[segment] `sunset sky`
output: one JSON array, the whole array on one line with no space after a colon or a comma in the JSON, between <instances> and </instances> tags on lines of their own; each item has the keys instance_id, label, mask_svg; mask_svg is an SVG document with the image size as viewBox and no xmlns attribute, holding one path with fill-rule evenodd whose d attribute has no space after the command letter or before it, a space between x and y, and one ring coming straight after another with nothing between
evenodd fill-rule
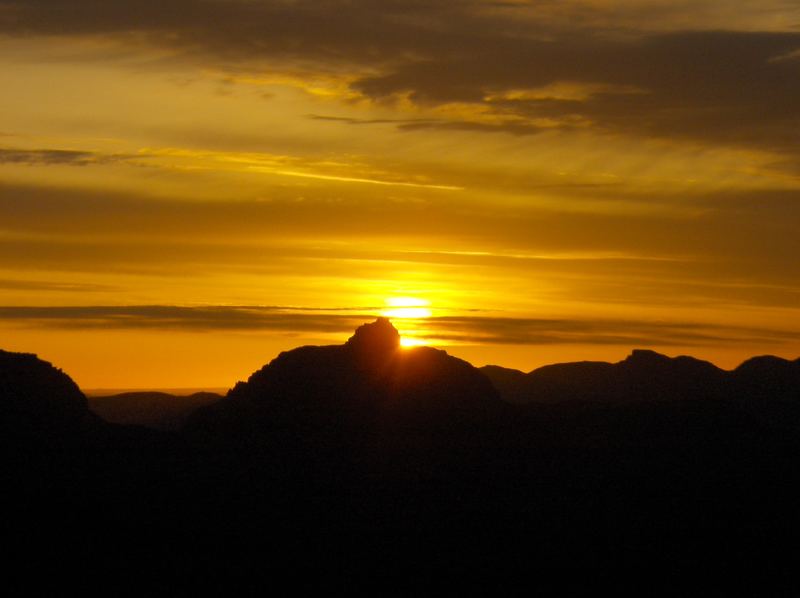
<instances>
[{"instance_id":1,"label":"sunset sky","mask_svg":"<svg viewBox=\"0 0 800 598\"><path fill-rule=\"evenodd\" d=\"M280 353L299 345L341 343L357 325L381 314L391 316L409 344L426 343L481 365L492 363L528 370L547 363L586 359L619 360L636 347L699 356L729 369L755 353L800 356L800 4L795 0L204 0L0 0L0 349L33 352L68 372L82 388L229 387Z\"/></svg>"}]
</instances>

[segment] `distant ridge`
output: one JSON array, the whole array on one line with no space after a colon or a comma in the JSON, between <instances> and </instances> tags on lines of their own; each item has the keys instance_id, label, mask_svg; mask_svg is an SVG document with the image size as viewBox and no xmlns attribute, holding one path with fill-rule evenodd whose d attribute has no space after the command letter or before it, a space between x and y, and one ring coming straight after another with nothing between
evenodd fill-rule
<instances>
[{"instance_id":1,"label":"distant ridge","mask_svg":"<svg viewBox=\"0 0 800 598\"><path fill-rule=\"evenodd\" d=\"M220 395L226 394L230 387L135 387L129 388L82 388L83 393L89 398L95 397L99 398L125 394L138 393L158 393L178 397L184 397L201 393L208 393Z\"/></svg>"},{"instance_id":2,"label":"distant ridge","mask_svg":"<svg viewBox=\"0 0 800 598\"><path fill-rule=\"evenodd\" d=\"M526 373L489 366L480 369L502 390L503 398L514 403L581 401L604 401L620 403L642 400L679 400L693 398L721 398L725 392L724 386L725 372L708 362L685 356L670 358L652 351L636 349L624 360L615 364L589 361L547 365Z\"/></svg>"},{"instance_id":3,"label":"distant ridge","mask_svg":"<svg viewBox=\"0 0 800 598\"><path fill-rule=\"evenodd\" d=\"M88 404L91 411L105 420L112 423L144 426L159 430L179 430L193 411L222 398L221 394L206 392L195 392L190 394L178 395L162 392L135 391L88 397Z\"/></svg>"},{"instance_id":4,"label":"distant ridge","mask_svg":"<svg viewBox=\"0 0 800 598\"><path fill-rule=\"evenodd\" d=\"M800 427L800 359L792 361L772 356L753 357L731 371L725 371L708 362L685 356L671 358L653 351L636 349L624 360L614 364L603 362L575 362L544 366L527 373L496 366L485 366L480 369L492 382L504 400L514 404L536 406L570 403L584 403L600 405L694 401L722 401L741 408L752 414L769 420L771 424L783 427Z\"/></svg>"}]
</instances>

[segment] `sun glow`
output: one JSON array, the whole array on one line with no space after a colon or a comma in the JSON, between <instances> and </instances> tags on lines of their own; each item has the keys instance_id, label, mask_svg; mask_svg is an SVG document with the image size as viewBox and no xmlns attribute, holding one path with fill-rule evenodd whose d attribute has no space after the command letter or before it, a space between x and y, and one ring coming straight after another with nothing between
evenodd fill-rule
<instances>
[{"instance_id":1,"label":"sun glow","mask_svg":"<svg viewBox=\"0 0 800 598\"><path fill-rule=\"evenodd\" d=\"M425 300L413 297L394 297L386 299L385 303L389 308L382 310L382 315L389 318L406 319L418 319L431 317L432 313L430 307L430 303Z\"/></svg>"},{"instance_id":2,"label":"sun glow","mask_svg":"<svg viewBox=\"0 0 800 598\"><path fill-rule=\"evenodd\" d=\"M385 301L386 308L381 312L383 316L395 320L395 324L401 335L400 346L406 348L421 346L427 343L421 328L422 321L433 316L429 301L417 297L405 296L389 297Z\"/></svg>"},{"instance_id":3,"label":"sun glow","mask_svg":"<svg viewBox=\"0 0 800 598\"><path fill-rule=\"evenodd\" d=\"M424 340L419 338L406 336L402 336L400 342L401 347L405 348L409 348L413 347L422 346L426 344Z\"/></svg>"},{"instance_id":4,"label":"sun glow","mask_svg":"<svg viewBox=\"0 0 800 598\"><path fill-rule=\"evenodd\" d=\"M406 319L427 318L431 316L431 312L430 309L423 307L401 307L399 308L394 308L383 311L383 315L390 318Z\"/></svg>"}]
</instances>

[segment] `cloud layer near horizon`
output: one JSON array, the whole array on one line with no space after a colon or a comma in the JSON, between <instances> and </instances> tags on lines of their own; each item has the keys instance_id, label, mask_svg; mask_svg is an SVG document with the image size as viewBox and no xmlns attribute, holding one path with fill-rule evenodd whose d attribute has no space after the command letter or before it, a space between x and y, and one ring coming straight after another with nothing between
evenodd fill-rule
<instances>
[{"instance_id":1,"label":"cloud layer near horizon","mask_svg":"<svg viewBox=\"0 0 800 598\"><path fill-rule=\"evenodd\" d=\"M636 320L524 318L471 315L442 316L395 322L400 326L409 325L421 339L434 343L533 345L574 344L621 345L625 347L714 346L721 344L741 345L770 343L780 345L795 339L800 330L773 330L742 326L725 326L694 322L649 322ZM273 306L208 306L200 307L149 305L139 306L0 307L0 322L13 325L81 330L105 329L116 330L150 330L196 332L244 331L259 332L334 334L346 335L381 312L381 307L334 308L326 309Z\"/></svg>"}]
</instances>

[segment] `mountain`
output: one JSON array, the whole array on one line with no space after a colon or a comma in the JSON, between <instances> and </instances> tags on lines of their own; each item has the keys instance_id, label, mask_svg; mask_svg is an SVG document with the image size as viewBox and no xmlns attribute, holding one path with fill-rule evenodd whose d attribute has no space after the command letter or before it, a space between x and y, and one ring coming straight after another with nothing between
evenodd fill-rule
<instances>
[{"instance_id":1,"label":"mountain","mask_svg":"<svg viewBox=\"0 0 800 598\"><path fill-rule=\"evenodd\" d=\"M161 392L125 392L111 395L93 396L88 397L88 405L90 410L107 422L131 425L138 425L164 431L174 431L179 429L193 411L200 407L208 405L222 398L219 394L207 392L198 392L187 395L177 395Z\"/></svg>"},{"instance_id":2,"label":"mountain","mask_svg":"<svg viewBox=\"0 0 800 598\"><path fill-rule=\"evenodd\" d=\"M343 346L307 346L283 353L244 382L237 383L221 401L193 412L183 432L202 446L219 445L228 449L236 448L245 452L270 450L275 455L281 454L325 463L325 467L339 468L339 464L328 462L328 456L341 449L358 460L384 459L402 452L408 460L412 452L418 456L472 448L494 427L492 422L505 416L507 409L489 380L473 366L442 351L427 347L401 348L399 333L386 318L379 318L374 323L362 325Z\"/></svg>"},{"instance_id":3,"label":"mountain","mask_svg":"<svg viewBox=\"0 0 800 598\"><path fill-rule=\"evenodd\" d=\"M401 348L399 335L387 319L360 326L344 345L302 347L283 353L230 390L226 397L193 413L181 433L205 465L193 491L215 515L209 525L220 525L215 533L263 537L290 547L297 537L321 538L325 561L355 577L367 570L380 571L412 554L427 552L421 536L441 527L456 531L459 525L487 524L483 513L497 508L494 500L481 501L481 495L503 493L503 486L487 483L504 469L496 461L505 441L497 435L508 418L508 409L485 376L468 363L433 348ZM373 559L383 553L383 563ZM309 557L300 553L301 563Z\"/></svg>"},{"instance_id":4,"label":"mountain","mask_svg":"<svg viewBox=\"0 0 800 598\"><path fill-rule=\"evenodd\" d=\"M262 404L287 405L298 402L320 408L355 409L360 408L410 414L445 412L466 417L497 405L499 397L487 379L473 366L442 351L427 347L401 348L399 335L388 319L380 318L373 323L360 326L343 346L304 347L283 353L272 362L252 375L246 383L239 383L228 393L228 400L235 401L247 400Z\"/></svg>"},{"instance_id":5,"label":"mountain","mask_svg":"<svg viewBox=\"0 0 800 598\"><path fill-rule=\"evenodd\" d=\"M5 442L12 440L45 443L57 443L79 435L98 424L99 420L90 413L86 398L71 378L48 362L39 359L34 354L14 353L0 350L0 427Z\"/></svg>"},{"instance_id":6,"label":"mountain","mask_svg":"<svg viewBox=\"0 0 800 598\"><path fill-rule=\"evenodd\" d=\"M494 366L486 366L480 369L491 381L504 400L537 411L559 409L567 412L580 406L591 409L614 407L616 414L654 411L661 416L677 408L693 411L691 426L696 427L701 420L700 411L706 412L708 428L719 428L722 423L750 416L771 427L800 430L800 359L792 361L772 356L763 356L751 358L732 371L724 371L710 363L686 356L672 358L647 350L635 350L624 360L614 364L602 362L582 362L547 365L527 373ZM630 421L623 424L631 431L644 429L640 425ZM659 422L658 434L662 434L669 427L656 417Z\"/></svg>"},{"instance_id":7,"label":"mountain","mask_svg":"<svg viewBox=\"0 0 800 598\"><path fill-rule=\"evenodd\" d=\"M544 366L527 374L493 366L487 366L481 369L492 381L505 400L519 404L555 404L569 402L580 402L612 404L624 404L642 401L661 402L701 399L722 399L726 394L726 372L707 362L684 356L670 358L648 350L635 350L624 360L615 364L588 361Z\"/></svg>"},{"instance_id":8,"label":"mountain","mask_svg":"<svg viewBox=\"0 0 800 598\"><path fill-rule=\"evenodd\" d=\"M490 381L503 400L513 404L526 403L527 399L525 388L526 375L521 371L494 365L489 365L478 368Z\"/></svg>"},{"instance_id":9,"label":"mountain","mask_svg":"<svg viewBox=\"0 0 800 598\"><path fill-rule=\"evenodd\" d=\"M3 429L1 475L11 523L20 525L9 545L33 547L17 554L38 555L43 547L56 547L59 556L102 568L124 565L120 579L136 578L144 570L162 576L171 570L194 582L213 576L288 575L302 588L335 582L350 587L367 574L381 577L381 587L412 591L446 571L456 588L473 589L472 577L488 572L506 579L530 579L532 567L569 566L580 573L608 573L655 562L666 566L780 552L781 541L800 534L796 505L800 502L800 436L796 427L800 361L755 357L730 373L690 357L671 358L639 349L617 364L586 362L547 366L526 374L498 367L477 368L440 350L424 347L404 349L391 322L382 318L360 327L343 345L302 347L283 353L230 390L226 396L193 410L180 430L164 432L106 422L91 413L85 397L67 375L33 356L0 352L0 412ZM122 396L132 411L125 416L164 422L164 396Z\"/></svg>"},{"instance_id":10,"label":"mountain","mask_svg":"<svg viewBox=\"0 0 800 598\"><path fill-rule=\"evenodd\" d=\"M42 546L50 545L59 537L85 536L107 517L110 522L109 529L122 529L125 518L141 512L142 520L134 525L144 525L145 506L157 505L164 497L160 494L175 488L185 466L191 466L177 438L140 427L110 424L91 412L86 397L68 375L35 355L0 351L0 478L4 491L4 505L13 515L3 523L4 534L19 529L25 542L40 538Z\"/></svg>"},{"instance_id":11,"label":"mountain","mask_svg":"<svg viewBox=\"0 0 800 598\"><path fill-rule=\"evenodd\" d=\"M732 397L747 411L773 426L800 430L800 359L792 361L772 356L762 356L748 359L732 372L730 384Z\"/></svg>"}]
</instances>

